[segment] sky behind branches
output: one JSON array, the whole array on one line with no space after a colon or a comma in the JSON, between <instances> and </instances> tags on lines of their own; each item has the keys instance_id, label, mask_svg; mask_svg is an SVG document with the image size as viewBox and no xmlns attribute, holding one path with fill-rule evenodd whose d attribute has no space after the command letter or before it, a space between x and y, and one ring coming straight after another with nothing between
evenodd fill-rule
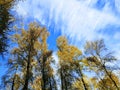
<instances>
[{"instance_id":1,"label":"sky behind branches","mask_svg":"<svg viewBox=\"0 0 120 90\"><path fill-rule=\"evenodd\" d=\"M13 8L12 11L16 18L22 18L22 20L26 27L30 22L35 21L37 21L47 28L49 30L50 34L48 41L49 48L55 51L54 53L54 57L56 57L55 55L56 49L57 51L56 44L56 38L61 35L66 35L69 40L70 43L79 47L82 47L86 40L94 40L103 38L104 39L107 46L111 51L115 51L115 56L120 59L120 0L26 0L22 2L17 3L19 4ZM3 72L3 68L4 68L3 65L0 71Z\"/></svg>"}]
</instances>

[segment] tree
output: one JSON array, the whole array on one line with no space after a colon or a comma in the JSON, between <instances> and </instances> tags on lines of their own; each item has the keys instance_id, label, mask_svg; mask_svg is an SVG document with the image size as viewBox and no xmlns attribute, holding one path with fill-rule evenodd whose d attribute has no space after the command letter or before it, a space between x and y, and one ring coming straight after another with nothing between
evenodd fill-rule
<instances>
[{"instance_id":1,"label":"tree","mask_svg":"<svg viewBox=\"0 0 120 90\"><path fill-rule=\"evenodd\" d=\"M119 90L119 88L117 82L112 78L114 77L111 77L110 73L108 73L113 71L107 67L111 67L107 65L108 61L109 63L115 61L116 59L112 54L111 52L108 52L108 50L105 45L103 40L98 40L93 42L92 41L90 42L86 42L85 48L85 52L87 56L88 56L86 60L87 60L89 65L90 69L94 70L100 79L104 82L101 77L101 74L106 76L107 75L108 77L112 82L115 86L117 90Z\"/></svg>"},{"instance_id":2,"label":"tree","mask_svg":"<svg viewBox=\"0 0 120 90\"><path fill-rule=\"evenodd\" d=\"M14 41L16 43L16 47L13 48L12 53L12 59L9 59L13 62L12 63L17 65L19 71L18 72L23 74L20 76L22 80L22 85L19 87L18 88L22 90L28 90L33 88L34 89L39 89L37 88L44 90L48 89L51 90L56 90L57 88L56 82L54 76L54 72L51 66L51 63L54 61L52 57L52 51L48 50L47 43L47 38L49 34L45 27L41 27L38 23L35 22L31 23L30 22L28 30L26 30L22 28L20 29L16 28L16 32L17 31L19 32L15 34L12 36L13 43ZM13 86L13 90L15 85L16 85L14 79L15 81L16 75L18 73L16 73L12 76L14 76L12 80L13 81L13 85L11 85L11 89ZM10 79L12 74L13 73L10 73ZM36 83L36 81L40 82L36 84L33 83ZM12 67L14 66L13 64ZM32 86L29 86L30 85Z\"/></svg>"},{"instance_id":3,"label":"tree","mask_svg":"<svg viewBox=\"0 0 120 90\"><path fill-rule=\"evenodd\" d=\"M38 64L37 66L38 70L38 71L40 74L39 78L41 75L41 82L42 80L41 84L42 90L48 90L46 89L52 90L56 90L57 88L56 82L54 78L54 71L52 67L51 66L52 62L54 62L54 59L52 57L52 51L48 50L47 41L48 35L49 37L49 33L44 27L44 32L41 33L40 42L41 43L40 48L37 48L38 52L37 50L38 54L37 58Z\"/></svg>"},{"instance_id":4,"label":"tree","mask_svg":"<svg viewBox=\"0 0 120 90\"><path fill-rule=\"evenodd\" d=\"M24 82L23 89L21 90L28 90L29 87L28 86L30 82L30 81L32 78L33 74L32 70L34 66L32 66L32 63L36 61L35 60L34 58L37 54L37 50L35 48L35 43L38 42L38 38L40 38L41 34L41 32L44 32L44 28L41 28L38 23L32 22L34 23L30 23L29 26L28 30L23 29L21 30L21 34L16 34L13 36L13 40L17 43L18 47L16 48L17 52L19 58L21 59L22 63L24 63L24 66L22 66L22 70L24 70L23 76Z\"/></svg>"},{"instance_id":5,"label":"tree","mask_svg":"<svg viewBox=\"0 0 120 90\"><path fill-rule=\"evenodd\" d=\"M82 80L82 84L85 89L86 90L87 90L87 87L84 81L83 76L82 68L80 62L81 62L81 58L82 52L77 48L75 46L69 45L67 39L64 37L62 36L58 38L57 41L58 52L57 52L59 59L59 63L60 67L59 71L61 79L61 86L62 90L68 90L72 88L72 85L74 81L76 78L75 74L76 75L77 73L79 77L79 81L80 79Z\"/></svg>"},{"instance_id":6,"label":"tree","mask_svg":"<svg viewBox=\"0 0 120 90\"><path fill-rule=\"evenodd\" d=\"M10 30L10 26L11 24L14 20L14 18L10 12L10 10L14 5L17 1L20 1L18 0L0 0L0 54L4 54L2 53L7 51L8 43L7 45L8 41L8 33Z\"/></svg>"}]
</instances>

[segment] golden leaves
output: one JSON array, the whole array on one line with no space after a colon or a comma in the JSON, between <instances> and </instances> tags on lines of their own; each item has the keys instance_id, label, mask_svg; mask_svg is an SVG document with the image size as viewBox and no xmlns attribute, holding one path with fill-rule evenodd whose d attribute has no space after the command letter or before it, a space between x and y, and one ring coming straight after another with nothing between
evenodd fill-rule
<instances>
[{"instance_id":1,"label":"golden leaves","mask_svg":"<svg viewBox=\"0 0 120 90\"><path fill-rule=\"evenodd\" d=\"M31 86L33 90L42 90L42 86L41 88L42 85L41 84L42 80L40 76L37 76L33 82L32 84L31 82Z\"/></svg>"},{"instance_id":2,"label":"golden leaves","mask_svg":"<svg viewBox=\"0 0 120 90\"><path fill-rule=\"evenodd\" d=\"M73 86L73 90L84 90L83 83L81 78L79 78L73 83L72 88ZM90 80L87 76L84 76L83 78L88 89L89 90L91 90L91 88L89 87L91 83Z\"/></svg>"},{"instance_id":3,"label":"golden leaves","mask_svg":"<svg viewBox=\"0 0 120 90\"><path fill-rule=\"evenodd\" d=\"M15 87L14 85L15 90L18 90L20 86L20 83L21 79L19 74L15 74L14 78L15 76Z\"/></svg>"},{"instance_id":4,"label":"golden leaves","mask_svg":"<svg viewBox=\"0 0 120 90\"><path fill-rule=\"evenodd\" d=\"M66 38L67 37L61 36L57 39L57 45L59 49L59 47L64 48L67 44L68 46L68 42Z\"/></svg>"},{"instance_id":5,"label":"golden leaves","mask_svg":"<svg viewBox=\"0 0 120 90\"><path fill-rule=\"evenodd\" d=\"M107 90L107 89L110 90L116 90L116 87L111 79L110 79L106 74L103 78L96 83L97 84L96 87L97 88L100 90L103 90L103 88ZM118 77L113 73L109 73L118 86L120 85L120 81ZM119 87L119 89L120 89L120 88Z\"/></svg>"},{"instance_id":6,"label":"golden leaves","mask_svg":"<svg viewBox=\"0 0 120 90\"><path fill-rule=\"evenodd\" d=\"M34 48L37 50L41 50L41 46L42 47L40 42L37 40L34 44Z\"/></svg>"},{"instance_id":7,"label":"golden leaves","mask_svg":"<svg viewBox=\"0 0 120 90\"><path fill-rule=\"evenodd\" d=\"M68 42L66 38L61 36L61 38L60 36L57 40L57 44L58 48L59 49L57 53L59 58L60 58L60 62L63 62L61 61L66 62L74 62L72 61L77 60L81 59L79 58L82 54L82 53L78 48L74 46L68 45Z\"/></svg>"}]
</instances>

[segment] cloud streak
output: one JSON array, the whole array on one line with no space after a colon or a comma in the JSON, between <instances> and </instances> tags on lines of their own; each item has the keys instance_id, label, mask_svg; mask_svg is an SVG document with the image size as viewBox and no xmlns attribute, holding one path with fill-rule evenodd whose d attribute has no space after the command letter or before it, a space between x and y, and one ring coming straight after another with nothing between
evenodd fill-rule
<instances>
[{"instance_id":1,"label":"cloud streak","mask_svg":"<svg viewBox=\"0 0 120 90\"><path fill-rule=\"evenodd\" d=\"M46 26L47 28L51 29L51 27L56 32L60 32L64 35L68 36L71 40L78 42L84 40L91 40L100 38L104 38L105 40L111 42L109 41L111 38L113 33L107 34L102 33L108 31L104 28L111 26L115 27L113 28L115 29L120 26L120 16L119 18L120 10L120 0L59 0L61 1L57 0L27 0L27 1L19 3L19 4L17 7L17 13L21 16L22 16L26 19L33 18L41 22L41 24ZM115 41L119 34L116 34L115 33L113 41L114 39ZM116 32L120 32L119 30L116 30ZM117 40L118 42L118 39Z\"/></svg>"},{"instance_id":2,"label":"cloud streak","mask_svg":"<svg viewBox=\"0 0 120 90\"><path fill-rule=\"evenodd\" d=\"M94 37L98 36L97 31L102 29L106 27L106 26L110 24L115 25L120 25L120 18L116 16L112 13L111 12L113 11L110 11L109 2L108 3L107 1L102 10L99 10L95 8L93 8L94 6L97 2L97 0L78 0L80 1L74 0L63 0L59 1L55 0L36 0L36 2L32 0L33 1L29 1L19 4L18 7L17 11L19 14L20 15L28 17L28 18L31 17L40 21L42 24L48 26L46 27L50 27L54 22L55 26L55 30L59 30L64 34L70 37L71 38L79 39L79 40L83 39L83 38L88 40L91 39L96 38ZM116 0L116 4L118 1ZM118 5L115 6L118 7ZM100 2L99 4L101 4Z\"/></svg>"}]
</instances>

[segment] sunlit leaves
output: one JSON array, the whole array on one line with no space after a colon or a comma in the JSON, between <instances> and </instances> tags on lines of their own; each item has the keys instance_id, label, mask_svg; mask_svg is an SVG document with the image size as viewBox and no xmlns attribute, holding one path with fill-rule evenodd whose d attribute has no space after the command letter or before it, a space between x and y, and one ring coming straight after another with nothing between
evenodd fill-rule
<instances>
[{"instance_id":1,"label":"sunlit leaves","mask_svg":"<svg viewBox=\"0 0 120 90\"><path fill-rule=\"evenodd\" d=\"M103 87L105 89L112 90L116 90L116 87L108 76L106 76L108 75L104 76L104 78L98 82L97 88L100 90L103 90ZM118 86L119 84L120 86L120 81L118 77L113 73L110 73L111 77L114 79ZM119 88L120 90L120 87Z\"/></svg>"},{"instance_id":2,"label":"sunlit leaves","mask_svg":"<svg viewBox=\"0 0 120 90\"><path fill-rule=\"evenodd\" d=\"M41 82L42 80L40 76L37 76L31 85L33 86L31 87L35 90L42 90Z\"/></svg>"},{"instance_id":3,"label":"sunlit leaves","mask_svg":"<svg viewBox=\"0 0 120 90\"><path fill-rule=\"evenodd\" d=\"M58 50L57 55L58 53L59 63L60 67L59 72L61 79L61 88L63 89L67 89L65 88L70 89L72 86L73 80L75 79L74 74L76 74L76 70L79 69L79 71L81 67L80 62L82 53L77 47L70 45L69 44L66 38L62 36L60 36L57 40L57 44Z\"/></svg>"},{"instance_id":4,"label":"sunlit leaves","mask_svg":"<svg viewBox=\"0 0 120 90\"><path fill-rule=\"evenodd\" d=\"M82 80L79 78L73 83L72 87L73 89L74 90L84 90L84 88ZM91 86L90 88L89 86L91 83L89 78L87 77L83 77L84 80L88 90L91 90Z\"/></svg>"},{"instance_id":5,"label":"sunlit leaves","mask_svg":"<svg viewBox=\"0 0 120 90\"><path fill-rule=\"evenodd\" d=\"M68 43L67 39L64 37L59 37L57 40L57 44L59 51L58 50L58 55L61 61L63 60L63 62L72 62L74 60L78 60L80 55L82 55L82 53L78 48L74 46L70 46Z\"/></svg>"}]
</instances>

